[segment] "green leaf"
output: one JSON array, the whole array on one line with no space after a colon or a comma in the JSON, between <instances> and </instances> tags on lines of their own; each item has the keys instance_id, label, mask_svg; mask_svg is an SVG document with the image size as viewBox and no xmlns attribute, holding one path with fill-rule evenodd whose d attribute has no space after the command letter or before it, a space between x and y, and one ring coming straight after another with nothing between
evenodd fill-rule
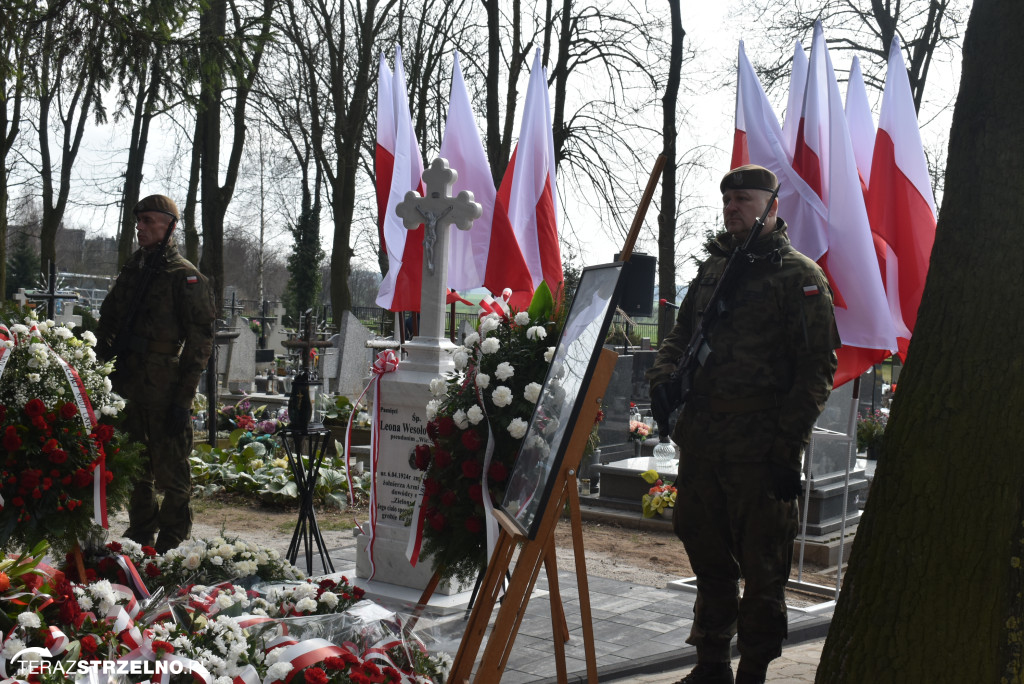
<instances>
[{"instance_id":1,"label":"green leaf","mask_svg":"<svg viewBox=\"0 0 1024 684\"><path fill-rule=\"evenodd\" d=\"M239 440L242 436L246 434L246 431L239 428L231 432L229 436L229 441L232 446L237 446Z\"/></svg>"},{"instance_id":2,"label":"green leaf","mask_svg":"<svg viewBox=\"0 0 1024 684\"><path fill-rule=\"evenodd\" d=\"M640 475L648 484L655 484L660 477L656 470L651 469L645 472Z\"/></svg>"},{"instance_id":3,"label":"green leaf","mask_svg":"<svg viewBox=\"0 0 1024 684\"><path fill-rule=\"evenodd\" d=\"M550 320L555 304L550 288L543 280L540 285L536 289L528 309L528 314L532 320L542 319L545 320Z\"/></svg>"}]
</instances>

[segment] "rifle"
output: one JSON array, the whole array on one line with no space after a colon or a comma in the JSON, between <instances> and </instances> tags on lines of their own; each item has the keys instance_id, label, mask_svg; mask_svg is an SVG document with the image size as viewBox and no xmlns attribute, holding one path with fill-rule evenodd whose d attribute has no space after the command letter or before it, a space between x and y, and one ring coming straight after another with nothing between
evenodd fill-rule
<instances>
[{"instance_id":1,"label":"rifle","mask_svg":"<svg viewBox=\"0 0 1024 684\"><path fill-rule=\"evenodd\" d=\"M662 430L663 426L667 428L669 416L680 406L685 404L690 393L694 374L698 366L703 364L712 352L707 340L713 326L721 318L728 316L728 311L725 300L734 288L744 265L754 262L750 249L761 234L766 219L779 192L779 185L773 192L762 215L755 220L744 243L731 253L701 317L699 324L694 331L684 353L666 385L667 402L671 407L667 415L655 416L659 426L659 434L669 434L669 430Z\"/></svg>"},{"instance_id":2,"label":"rifle","mask_svg":"<svg viewBox=\"0 0 1024 684\"><path fill-rule=\"evenodd\" d=\"M111 345L109 354L110 358L118 357L123 352L132 348L133 329L135 321L142 303L146 296L159 267L166 262L165 252L177 223L177 218L173 218L163 239L151 255L143 258L142 274L131 300L123 323ZM135 349L144 353L146 349Z\"/></svg>"}]
</instances>

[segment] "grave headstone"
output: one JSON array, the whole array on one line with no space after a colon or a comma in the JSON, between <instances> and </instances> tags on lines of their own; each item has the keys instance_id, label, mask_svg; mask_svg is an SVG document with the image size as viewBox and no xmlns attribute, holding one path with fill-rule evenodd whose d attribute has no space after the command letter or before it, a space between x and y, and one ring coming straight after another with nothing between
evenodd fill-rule
<instances>
[{"instance_id":1,"label":"grave headstone","mask_svg":"<svg viewBox=\"0 0 1024 684\"><path fill-rule=\"evenodd\" d=\"M239 335L230 342L226 353L227 361L225 384L229 391L251 393L254 389L254 380L256 373L255 353L257 346L257 336L246 324L237 328Z\"/></svg>"},{"instance_id":2,"label":"grave headstone","mask_svg":"<svg viewBox=\"0 0 1024 684\"><path fill-rule=\"evenodd\" d=\"M602 400L602 409L605 419L599 424L598 433L602 462L618 460L632 455L633 447L628 441L628 429L631 403L633 394L633 355L619 355L613 373Z\"/></svg>"},{"instance_id":3,"label":"grave headstone","mask_svg":"<svg viewBox=\"0 0 1024 684\"><path fill-rule=\"evenodd\" d=\"M396 209L407 230L425 223L419 333L414 340L403 346L407 355L396 371L383 374L375 401L380 408L380 416L377 465L373 474L376 497L376 524L373 534L372 559L368 550L370 540L363 536L358 545L357 577L418 589L424 588L434 572L428 559L422 559L414 568L407 559L405 552L411 530L399 516L412 507L419 493L421 472L414 467L410 456L417 443L427 443L425 407L431 396L428 388L431 380L452 370L451 352L456 347L444 334L449 224L467 231L482 210L467 191L451 198L450 191L457 175L439 158L423 174L426 198L410 191ZM449 594L456 590L446 585L438 588L437 593Z\"/></svg>"},{"instance_id":4,"label":"grave headstone","mask_svg":"<svg viewBox=\"0 0 1024 684\"><path fill-rule=\"evenodd\" d=\"M460 344L464 343L466 337L470 334L476 331L476 327L472 321L468 320L463 320L459 325L457 333L457 343Z\"/></svg>"},{"instance_id":5,"label":"grave headstone","mask_svg":"<svg viewBox=\"0 0 1024 684\"><path fill-rule=\"evenodd\" d=\"M324 362L324 377L330 384L331 391L347 397L354 402L366 386L365 378L375 356L374 352L367 348L366 343L375 337L351 311L343 311L339 323L339 332L331 338L332 345L323 352L332 356Z\"/></svg>"}]
</instances>

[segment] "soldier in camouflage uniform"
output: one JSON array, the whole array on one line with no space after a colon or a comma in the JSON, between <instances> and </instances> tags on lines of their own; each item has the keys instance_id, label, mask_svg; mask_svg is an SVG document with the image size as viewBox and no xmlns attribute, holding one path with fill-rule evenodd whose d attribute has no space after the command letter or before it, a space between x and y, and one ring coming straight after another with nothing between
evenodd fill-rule
<instances>
[{"instance_id":1,"label":"soldier in camouflage uniform","mask_svg":"<svg viewBox=\"0 0 1024 684\"><path fill-rule=\"evenodd\" d=\"M797 525L802 450L831 390L839 343L830 288L820 267L790 246L785 221L776 217L777 199L753 248L753 263L746 264L734 290L725 301L729 314L719 317L708 337L711 353L693 375L691 390L673 434L681 453L673 522L696 575L698 591L693 627L687 642L697 647L699 665L680 682L699 684L733 683L729 645L736 632L741 659L735 682L764 682L769 662L780 655L787 628L784 589L790 570ZM778 183L774 174L763 167L748 165L730 171L721 182L726 230L708 245L709 256L690 285L671 333L663 342L648 377L655 416L667 418L680 393L669 378L684 352L730 253L742 244ZM742 600L738 595L739 578L746 580Z\"/></svg>"},{"instance_id":2,"label":"soldier in camouflage uniform","mask_svg":"<svg viewBox=\"0 0 1024 684\"><path fill-rule=\"evenodd\" d=\"M124 536L163 552L190 537L192 523L190 470L188 460L192 447L191 405L201 375L212 351L215 307L208 281L195 266L180 256L171 237L179 216L175 203L165 196L155 195L143 199L134 207L140 248L122 268L113 289L102 302L97 351L103 359L117 355L112 387L127 400L124 428L133 439L146 445L146 464L133 492L129 507L129 526ZM155 269L147 290L141 286L146 268ZM134 317L130 313L136 296L140 297ZM158 504L156 490L163 491L163 500Z\"/></svg>"}]
</instances>

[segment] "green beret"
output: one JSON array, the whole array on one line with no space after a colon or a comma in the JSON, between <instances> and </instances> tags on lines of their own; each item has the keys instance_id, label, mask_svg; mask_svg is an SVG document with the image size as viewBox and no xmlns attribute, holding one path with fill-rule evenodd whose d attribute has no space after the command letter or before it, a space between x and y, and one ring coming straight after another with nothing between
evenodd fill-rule
<instances>
[{"instance_id":1,"label":"green beret","mask_svg":"<svg viewBox=\"0 0 1024 684\"><path fill-rule=\"evenodd\" d=\"M723 178L720 184L720 189L723 194L728 190L748 189L761 190L773 193L778 185L778 180L775 174L763 166L748 164L730 170Z\"/></svg>"},{"instance_id":2,"label":"green beret","mask_svg":"<svg viewBox=\"0 0 1024 684\"><path fill-rule=\"evenodd\" d=\"M175 202L168 197L163 195L150 195L139 201L135 206L133 212L136 216L140 213L149 211L162 213L169 215L176 220L179 219L179 213Z\"/></svg>"}]
</instances>

